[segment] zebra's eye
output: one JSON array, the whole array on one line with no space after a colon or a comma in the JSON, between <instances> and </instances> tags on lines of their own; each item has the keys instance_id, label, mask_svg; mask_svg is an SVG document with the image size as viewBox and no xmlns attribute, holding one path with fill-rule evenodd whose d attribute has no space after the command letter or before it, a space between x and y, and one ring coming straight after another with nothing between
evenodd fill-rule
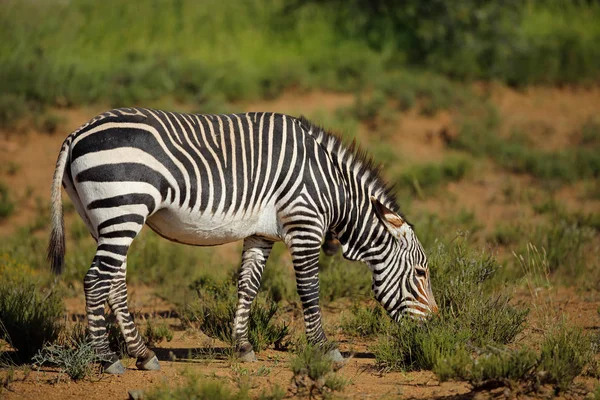
<instances>
[{"instance_id":1,"label":"zebra's eye","mask_svg":"<svg viewBox=\"0 0 600 400\"><path fill-rule=\"evenodd\" d=\"M425 269L421 267L415 267L415 272L417 276L421 277L425 277L426 275L426 269Z\"/></svg>"}]
</instances>

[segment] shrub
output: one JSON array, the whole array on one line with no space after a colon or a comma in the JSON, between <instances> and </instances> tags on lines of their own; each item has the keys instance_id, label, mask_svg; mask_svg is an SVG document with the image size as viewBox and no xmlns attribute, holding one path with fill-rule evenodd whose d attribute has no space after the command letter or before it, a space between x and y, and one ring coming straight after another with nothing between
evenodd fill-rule
<instances>
[{"instance_id":1,"label":"shrub","mask_svg":"<svg viewBox=\"0 0 600 400\"><path fill-rule=\"evenodd\" d=\"M561 324L543 339L539 365L539 375L542 383L549 383L555 386L557 391L563 391L568 389L572 384L575 378L582 373L586 365L591 361L593 354L590 339L580 328L574 327L570 327L564 324Z\"/></svg>"},{"instance_id":2,"label":"shrub","mask_svg":"<svg viewBox=\"0 0 600 400\"><path fill-rule=\"evenodd\" d=\"M9 342L16 350L19 361L27 361L41 349L45 343L52 342L58 338L62 328L63 305L61 296L55 290L43 295L38 289L38 283L30 276L23 275L19 277L19 269L28 270L25 266L16 263L7 257L0 257L0 337Z\"/></svg>"},{"instance_id":3,"label":"shrub","mask_svg":"<svg viewBox=\"0 0 600 400\"><path fill-rule=\"evenodd\" d=\"M441 381L453 379L467 380L475 389L484 388L491 389L496 387L505 386L515 388L524 382L535 381L535 369L538 363L538 355L530 349L513 350L493 349L485 352L474 360L465 352L460 352L440 361L433 370Z\"/></svg>"},{"instance_id":4,"label":"shrub","mask_svg":"<svg viewBox=\"0 0 600 400\"><path fill-rule=\"evenodd\" d=\"M440 163L431 163L414 166L409 168L400 175L399 180L399 185L410 187L414 194L424 197L424 192L430 192L441 185L461 180L465 176L472 166L471 162L467 159L460 157L449 157Z\"/></svg>"},{"instance_id":5,"label":"shrub","mask_svg":"<svg viewBox=\"0 0 600 400\"><path fill-rule=\"evenodd\" d=\"M470 357L468 353L459 352L441 360L434 366L434 371L442 382L450 379L467 380L474 388L493 388L503 386L522 389L526 392L538 390L541 385L548 384L552 385L556 392L563 392L571 388L575 378L583 373L586 365L592 361L593 353L590 338L583 334L582 329L569 327L562 323L555 327L543 340L540 354L528 348L512 350L488 348L474 358Z\"/></svg>"},{"instance_id":6,"label":"shrub","mask_svg":"<svg viewBox=\"0 0 600 400\"><path fill-rule=\"evenodd\" d=\"M371 294L371 282L372 278L371 274L364 264L346 260L339 253L331 257L321 256L319 267L320 297L321 301L325 304L340 298L349 297L353 298L357 296Z\"/></svg>"},{"instance_id":7,"label":"shrub","mask_svg":"<svg viewBox=\"0 0 600 400\"><path fill-rule=\"evenodd\" d=\"M72 380L79 380L90 377L99 372L97 362L105 361L101 357L97 355L91 343L84 338L81 340L70 339L66 344L59 344L55 343L49 344L45 344L32 359L33 363L37 365L38 369L44 365L51 365L59 368L59 380L61 374L67 374Z\"/></svg>"},{"instance_id":8,"label":"shrub","mask_svg":"<svg viewBox=\"0 0 600 400\"><path fill-rule=\"evenodd\" d=\"M424 324L410 320L405 320L392 326L385 336L379 339L373 350L375 355L377 364L379 368L390 371L402 371L431 370L440 359L447 358L456 353L463 351L469 339L469 332L460 328L449 321L439 318L435 318Z\"/></svg>"},{"instance_id":9,"label":"shrub","mask_svg":"<svg viewBox=\"0 0 600 400\"><path fill-rule=\"evenodd\" d=\"M450 247L439 243L430 251L430 260L433 291L440 310L439 314L424 322L405 320L393 325L379 341L374 350L378 365L382 368L392 370L409 370L432 369L439 361L450 357L461 352L466 352L469 346L476 346L480 347L502 345L512 342L518 333L523 330L528 311L510 304L510 294L494 294L488 287L499 267L493 256L484 252L478 253L468 248L463 238L457 238Z\"/></svg>"},{"instance_id":10,"label":"shrub","mask_svg":"<svg viewBox=\"0 0 600 400\"><path fill-rule=\"evenodd\" d=\"M167 323L163 321L159 321L148 319L146 322L146 327L143 334L144 339L145 343L149 346L154 346L165 340L169 343L173 337L173 331L169 327Z\"/></svg>"},{"instance_id":11,"label":"shrub","mask_svg":"<svg viewBox=\"0 0 600 400\"><path fill-rule=\"evenodd\" d=\"M143 392L141 398L149 400L187 400L191 399L200 400L210 400L214 399L233 400L248 400L257 398L260 400L280 400L285 397L285 393L277 386L272 387L270 391L263 390L258 396L250 395L247 386L241 386L237 392L232 391L223 381L219 380L200 379L190 372L184 372L184 383L180 385L174 386L164 383L156 386L147 392Z\"/></svg>"},{"instance_id":12,"label":"shrub","mask_svg":"<svg viewBox=\"0 0 600 400\"><path fill-rule=\"evenodd\" d=\"M544 151L529 147L514 139L502 139L495 130L495 126L492 122L494 118L491 111L488 111L488 116L481 122L465 121L458 136L449 143L452 147L468 151L475 155L484 155L492 158L497 164L514 173L526 173L547 182L568 183L582 179L592 179L600 176L600 153L596 147L574 148L567 148L559 151L551 152Z\"/></svg>"},{"instance_id":13,"label":"shrub","mask_svg":"<svg viewBox=\"0 0 600 400\"><path fill-rule=\"evenodd\" d=\"M183 314L186 320L196 325L202 332L211 337L230 343L232 342L232 327L237 301L235 286L231 281L217 281L208 277L204 277L193 283L199 297L184 309ZM288 327L284 324L278 324L272 321L278 308L275 302L259 294L253 303L250 311L249 330L249 340L256 351L261 351L271 345L280 346L283 340L288 333Z\"/></svg>"},{"instance_id":14,"label":"shrub","mask_svg":"<svg viewBox=\"0 0 600 400\"><path fill-rule=\"evenodd\" d=\"M25 98L22 94L2 93L0 96L0 127L5 128L13 128L18 120L27 112L27 106Z\"/></svg>"},{"instance_id":15,"label":"shrub","mask_svg":"<svg viewBox=\"0 0 600 400\"><path fill-rule=\"evenodd\" d=\"M321 394L328 394L337 391L343 390L347 383L344 379L334 374L335 364L327 354L327 351L331 348L311 345L303 345L299 350L291 361L291 367L293 374L293 381L298 391L299 395L303 394L308 390L309 397L313 397L314 392Z\"/></svg>"},{"instance_id":16,"label":"shrub","mask_svg":"<svg viewBox=\"0 0 600 400\"><path fill-rule=\"evenodd\" d=\"M342 316L340 327L344 333L351 336L364 338L377 336L386 332L389 328L391 321L385 310L381 306L377 304L371 307L362 306L355 302L348 313L343 313Z\"/></svg>"},{"instance_id":17,"label":"shrub","mask_svg":"<svg viewBox=\"0 0 600 400\"><path fill-rule=\"evenodd\" d=\"M9 191L9 189L4 183L0 182L0 221L6 218L12 214L15 208L15 204L12 200Z\"/></svg>"}]
</instances>

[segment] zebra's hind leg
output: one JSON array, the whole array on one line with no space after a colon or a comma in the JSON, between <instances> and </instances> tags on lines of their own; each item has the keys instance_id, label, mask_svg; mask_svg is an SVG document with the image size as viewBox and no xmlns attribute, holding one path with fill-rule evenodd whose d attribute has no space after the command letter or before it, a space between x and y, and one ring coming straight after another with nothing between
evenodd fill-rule
<instances>
[{"instance_id":1,"label":"zebra's hind leg","mask_svg":"<svg viewBox=\"0 0 600 400\"><path fill-rule=\"evenodd\" d=\"M101 358L103 370L108 373L115 374L122 374L125 370L118 356L110 348L107 334L104 308L109 296L110 290L113 283L113 276L118 273L122 262L116 258L104 256L106 246L100 244L91 266L84 278L84 290L86 298L86 310L88 321L88 329L92 346L95 350L97 355Z\"/></svg>"},{"instance_id":2,"label":"zebra's hind leg","mask_svg":"<svg viewBox=\"0 0 600 400\"><path fill-rule=\"evenodd\" d=\"M262 275L266 262L273 246L273 242L257 236L245 238L242 256L242 260L238 282L238 300L233 329L233 334L235 345L235 349L241 361L256 361L256 357L252 346L249 340L249 321L251 305L259 289Z\"/></svg>"},{"instance_id":3,"label":"zebra's hind leg","mask_svg":"<svg viewBox=\"0 0 600 400\"><path fill-rule=\"evenodd\" d=\"M118 357L109 347L104 309L106 302L110 301L112 307L117 304L116 299L123 297L120 293L125 284L125 265L127 252L133 240L142 227L144 220L142 216L130 214L109 219L98 225L98 244L96 254L91 266L84 279L84 290L86 298L86 308L90 338L95 351L103 360L103 368L105 372L113 374L122 374L125 370Z\"/></svg>"},{"instance_id":4,"label":"zebra's hind leg","mask_svg":"<svg viewBox=\"0 0 600 400\"><path fill-rule=\"evenodd\" d=\"M127 299L126 270L127 261L125 259L118 274L115 278L108 297L108 302L116 318L126 343L127 349L129 356L137 359L136 365L138 369L147 370L160 370L160 365L154 352L147 347L141 337L136 327L132 317L128 309Z\"/></svg>"}]
</instances>

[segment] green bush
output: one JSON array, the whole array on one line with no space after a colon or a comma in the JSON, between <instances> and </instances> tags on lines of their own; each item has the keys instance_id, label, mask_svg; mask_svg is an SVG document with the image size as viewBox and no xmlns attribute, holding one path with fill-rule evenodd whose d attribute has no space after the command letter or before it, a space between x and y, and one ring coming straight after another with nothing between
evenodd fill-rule
<instances>
[{"instance_id":1,"label":"green bush","mask_svg":"<svg viewBox=\"0 0 600 400\"><path fill-rule=\"evenodd\" d=\"M343 313L340 327L344 333L351 336L363 338L372 337L385 333L390 328L391 320L382 306L377 304L371 307L360 306L356 301L348 313Z\"/></svg>"},{"instance_id":2,"label":"green bush","mask_svg":"<svg viewBox=\"0 0 600 400\"><path fill-rule=\"evenodd\" d=\"M146 326L143 335L145 343L149 346L154 346L165 340L169 343L173 338L173 331L169 327L167 323L163 321L159 321L148 319L146 322Z\"/></svg>"},{"instance_id":3,"label":"green bush","mask_svg":"<svg viewBox=\"0 0 600 400\"><path fill-rule=\"evenodd\" d=\"M562 150L551 152L544 151L530 147L514 139L506 139L499 137L495 129L497 125L493 112L489 111L487 117L474 121L468 119L464 121L459 135L449 143L451 147L467 151L475 155L491 157L497 164L511 172L531 175L545 182L569 183L583 179L593 179L600 176L600 152L597 146L566 148Z\"/></svg>"},{"instance_id":4,"label":"green bush","mask_svg":"<svg viewBox=\"0 0 600 400\"><path fill-rule=\"evenodd\" d=\"M435 366L434 371L441 381L453 380L466 380L475 388L484 388L491 389L496 387L505 386L525 392L537 391L541 385L550 384L556 392L563 392L571 388L576 377L583 374L585 368L593 359L593 347L589 337L583 334L582 330L559 323L543 340L540 354L528 348L512 350L493 348L486 349L476 357L471 357L468 353L461 351L439 360Z\"/></svg>"},{"instance_id":5,"label":"green bush","mask_svg":"<svg viewBox=\"0 0 600 400\"><path fill-rule=\"evenodd\" d=\"M208 336L230 343L232 342L232 327L237 301L235 283L230 280L219 281L207 276L193 282L198 298L184 308L183 313L184 319L197 327ZM277 303L259 294L253 303L250 311L249 330L249 340L256 351L260 351L272 345L280 347L284 338L288 333L287 325L276 323L273 319L278 308Z\"/></svg>"},{"instance_id":6,"label":"green bush","mask_svg":"<svg viewBox=\"0 0 600 400\"><path fill-rule=\"evenodd\" d=\"M539 367L539 375L542 382L554 385L557 391L565 391L571 386L575 378L584 372L584 367L591 361L593 354L590 339L580 328L563 325L559 327L545 337L542 343L541 353Z\"/></svg>"},{"instance_id":7,"label":"green bush","mask_svg":"<svg viewBox=\"0 0 600 400\"><path fill-rule=\"evenodd\" d=\"M25 266L17 263L4 255L0 260L0 337L8 342L16 351L17 358L22 362L30 360L46 343L53 342L58 338L62 328L63 305L61 295L54 291L43 293L38 289L39 282L29 274L33 273Z\"/></svg>"},{"instance_id":8,"label":"green bush","mask_svg":"<svg viewBox=\"0 0 600 400\"><path fill-rule=\"evenodd\" d=\"M511 342L523 330L528 310L510 304L511 297L509 293L495 294L490 287L494 276L500 267L493 256L484 252L478 253L469 248L464 239L458 238L449 246L439 243L430 251L429 258L433 291L440 310L439 314L424 322L405 320L398 324L394 324L378 342L374 349L378 365L383 369L394 370L411 370L432 369L442 360L456 354L464 358L460 353L468 351L469 346L481 347L503 345Z\"/></svg>"},{"instance_id":9,"label":"green bush","mask_svg":"<svg viewBox=\"0 0 600 400\"><path fill-rule=\"evenodd\" d=\"M371 287L372 275L366 266L362 263L345 260L342 255L339 253L331 257L321 256L319 267L320 295L321 302L326 304L340 298L354 298L358 296L367 296L371 294Z\"/></svg>"},{"instance_id":10,"label":"green bush","mask_svg":"<svg viewBox=\"0 0 600 400\"><path fill-rule=\"evenodd\" d=\"M56 344L58 343L45 344L41 350L32 358L32 362L39 368L45 365L51 365L59 368L59 374L66 374L73 380L79 380L90 377L100 372L96 363L105 361L97 355L91 343L84 338L79 341L71 339L65 344Z\"/></svg>"},{"instance_id":11,"label":"green bush","mask_svg":"<svg viewBox=\"0 0 600 400\"><path fill-rule=\"evenodd\" d=\"M0 221L8 217L14 212L15 204L10 197L9 189L4 183L0 182Z\"/></svg>"},{"instance_id":12,"label":"green bush","mask_svg":"<svg viewBox=\"0 0 600 400\"><path fill-rule=\"evenodd\" d=\"M307 390L310 397L313 397L314 393L326 395L336 391L341 391L346 386L347 381L335 374L336 365L326 353L331 348L308 345L304 345L298 351L290 363L293 374L293 381L298 391L298 395L303 395Z\"/></svg>"},{"instance_id":13,"label":"green bush","mask_svg":"<svg viewBox=\"0 0 600 400\"><path fill-rule=\"evenodd\" d=\"M472 167L472 163L468 159L461 157L448 157L440 163L431 163L413 166L404 171L399 178L399 185L409 187L413 193L423 197L425 192L429 192L444 184L461 180L468 172Z\"/></svg>"}]
</instances>

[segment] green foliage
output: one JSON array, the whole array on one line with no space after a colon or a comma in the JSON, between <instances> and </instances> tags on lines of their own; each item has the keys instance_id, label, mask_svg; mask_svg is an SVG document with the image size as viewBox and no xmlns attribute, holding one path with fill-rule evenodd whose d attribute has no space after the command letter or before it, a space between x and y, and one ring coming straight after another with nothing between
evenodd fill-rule
<instances>
[{"instance_id":1,"label":"green foliage","mask_svg":"<svg viewBox=\"0 0 600 400\"><path fill-rule=\"evenodd\" d=\"M313 393L328 394L337 391L341 391L346 386L347 381L335 374L336 365L327 354L329 347L322 347L310 345L305 345L299 349L294 358L292 358L290 365L294 376L293 381L298 391L298 394L303 394L308 390L309 396L313 397Z\"/></svg>"},{"instance_id":2,"label":"green foliage","mask_svg":"<svg viewBox=\"0 0 600 400\"><path fill-rule=\"evenodd\" d=\"M184 319L195 325L204 333L209 336L227 342L232 343L232 324L234 319L237 300L234 281L229 280L219 281L209 276L205 276L193 283L198 297L195 301L187 305L183 311ZM288 333L288 327L284 324L278 324L273 320L278 308L276 303L270 299L259 295L252 304L249 325L249 340L255 350L260 351L272 345L280 348L283 340Z\"/></svg>"},{"instance_id":3,"label":"green foliage","mask_svg":"<svg viewBox=\"0 0 600 400\"><path fill-rule=\"evenodd\" d=\"M31 271L24 265L17 263L9 257L4 256L0 258L0 337L8 342L16 350L19 361L27 361L37 353L45 343L53 341L57 339L62 329L63 304L61 296L54 291L43 293L38 289L39 282L31 275Z\"/></svg>"},{"instance_id":4,"label":"green foliage","mask_svg":"<svg viewBox=\"0 0 600 400\"><path fill-rule=\"evenodd\" d=\"M389 329L391 322L390 318L382 307L377 304L371 307L360 306L356 301L348 313L343 313L340 327L344 333L351 336L363 338L372 337L382 334Z\"/></svg>"},{"instance_id":5,"label":"green foliage","mask_svg":"<svg viewBox=\"0 0 600 400\"><path fill-rule=\"evenodd\" d=\"M408 79L394 76L395 71L407 70L406 75L419 75L425 69L454 78L501 80L513 84L579 82L594 81L599 75L600 49L598 45L600 6L594 2L570 2L566 0L498 3L490 0L471 0L449 5L441 0L425 4L416 0L397 2L355 0L343 3L339 0L314 0L301 5L295 0L210 1L200 8L191 0L172 2L159 0L155 7L140 8L124 0L115 0L108 11L97 4L79 0L68 4L55 0L44 2L23 2L12 0L4 4L0 13L0 87L4 88L0 101L0 126L12 124L33 105L68 105L107 102L115 106L148 103L169 96L180 102L194 103L203 111L221 110L225 101L256 98L272 98L288 87L361 90L370 84L389 81L400 108L405 110L423 98L422 112L430 116L440 109L451 107L457 98L442 80L427 74L417 83L401 88ZM432 87L429 95L421 96L422 87ZM94 21L98 14L103 14L102 23Z\"/></svg>"},{"instance_id":6,"label":"green foliage","mask_svg":"<svg viewBox=\"0 0 600 400\"><path fill-rule=\"evenodd\" d=\"M575 378L583 372L585 366L591 361L593 354L590 339L580 328L562 325L546 336L542 344L539 367L540 373L540 378L543 383L549 383L554 385L557 391L563 391L568 389L572 384Z\"/></svg>"},{"instance_id":7,"label":"green foliage","mask_svg":"<svg viewBox=\"0 0 600 400\"><path fill-rule=\"evenodd\" d=\"M434 371L441 381L453 379L458 380L466 380L475 388L493 388L503 386L514 388L522 387L525 392L538 390L540 385L549 384L553 386L556 392L563 392L571 388L575 378L583 373L585 368L593 359L592 345L588 336L584 335L581 329L569 327L564 324L559 324L556 328L545 337L539 353L527 348L512 350L489 348L474 358L464 351L458 352L440 360L434 367Z\"/></svg>"},{"instance_id":8,"label":"green foliage","mask_svg":"<svg viewBox=\"0 0 600 400\"><path fill-rule=\"evenodd\" d=\"M568 218L563 217L554 219L548 223L537 227L533 233L531 240L536 247L544 249L548 263L549 272L553 273L558 271L565 276L569 276L573 278L579 276L585 269L586 244L592 241L595 235L593 230L584 226L581 226Z\"/></svg>"},{"instance_id":9,"label":"green foliage","mask_svg":"<svg viewBox=\"0 0 600 400\"><path fill-rule=\"evenodd\" d=\"M366 40L371 47L383 51L395 52L394 63L424 67L447 75L464 79L497 79L516 85L539 83L572 82L593 81L598 75L597 63L600 58L600 50L597 45L600 30L595 22L600 14L600 6L595 2L572 2L567 0L518 2L500 2L489 0L471 0L451 3L438 0L425 3L414 0L398 2L379 0L375 2L363 0L344 1L338 0L312 0L312 4L325 5L329 10L336 11L332 16L335 25L342 34L358 40Z\"/></svg>"},{"instance_id":10,"label":"green foliage","mask_svg":"<svg viewBox=\"0 0 600 400\"><path fill-rule=\"evenodd\" d=\"M4 183L0 182L0 221L6 218L12 214L15 208L15 204L12 200L9 191L9 189Z\"/></svg>"},{"instance_id":11,"label":"green foliage","mask_svg":"<svg viewBox=\"0 0 600 400\"><path fill-rule=\"evenodd\" d=\"M374 347L374 352L378 367L390 371L398 371L431 370L440 359L448 358L457 352L463 351L466 344L469 339L469 332L459 328L450 322L440 318L436 318L424 324L410 320L405 320L392 326L385 336L381 337Z\"/></svg>"},{"instance_id":12,"label":"green foliage","mask_svg":"<svg viewBox=\"0 0 600 400\"><path fill-rule=\"evenodd\" d=\"M600 151L598 146L592 146L569 148L553 152L548 152L529 147L514 138L510 139L502 139L495 130L497 123L491 111L487 117L474 120L467 119L463 123L460 134L449 143L452 147L470 152L475 155L486 156L491 158L502 167L514 173L526 173L544 181L552 181L560 183L569 183L583 179L592 179L600 176Z\"/></svg>"},{"instance_id":13,"label":"green foliage","mask_svg":"<svg viewBox=\"0 0 600 400\"><path fill-rule=\"evenodd\" d=\"M59 375L66 374L73 380L79 380L90 377L98 373L98 366L94 364L104 360L97 355L91 343L84 337L80 340L71 339L65 344L59 344L55 343L45 344L41 350L32 358L33 363L39 368L45 365L51 365L59 368Z\"/></svg>"},{"instance_id":14,"label":"green foliage","mask_svg":"<svg viewBox=\"0 0 600 400\"><path fill-rule=\"evenodd\" d=\"M0 96L0 127L5 128L11 128L15 127L17 122L27 111L27 105L24 97L22 93L7 93L3 92Z\"/></svg>"},{"instance_id":15,"label":"green foliage","mask_svg":"<svg viewBox=\"0 0 600 400\"><path fill-rule=\"evenodd\" d=\"M434 294L440 310L440 314L424 322L405 320L398 324L394 324L376 346L374 351L379 367L391 370L409 370L432 369L439 361L461 352L466 352L469 346L479 346L500 345L510 343L523 330L528 311L510 304L511 297L509 293L498 294L490 293L490 284L499 267L498 263L491 255L484 252L478 253L468 248L464 240L458 238L449 246L439 244L430 251L429 261L431 266L432 283Z\"/></svg>"},{"instance_id":16,"label":"green foliage","mask_svg":"<svg viewBox=\"0 0 600 400\"><path fill-rule=\"evenodd\" d=\"M210 400L214 399L233 400L247 400L258 398L254 395L251 396L247 387L240 387L238 391L234 392L222 380L215 380L201 379L189 372L184 372L185 380L183 384L177 386L173 386L166 383L155 386L153 389L143 393L143 399L154 400L187 400L191 399L200 400ZM264 391L257 397L261 400L280 400L284 398L285 394L277 385L269 391Z\"/></svg>"},{"instance_id":17,"label":"green foliage","mask_svg":"<svg viewBox=\"0 0 600 400\"><path fill-rule=\"evenodd\" d=\"M166 322L158 320L148 319L146 322L146 326L143 334L144 340L148 346L154 346L165 340L169 343L173 338L173 331L171 330Z\"/></svg>"},{"instance_id":18,"label":"green foliage","mask_svg":"<svg viewBox=\"0 0 600 400\"><path fill-rule=\"evenodd\" d=\"M399 184L410 188L414 194L423 197L425 192L430 192L441 185L447 183L461 180L468 172L472 166L471 161L463 157L448 157L440 163L432 163L417 165L410 167L401 174L399 178Z\"/></svg>"},{"instance_id":19,"label":"green foliage","mask_svg":"<svg viewBox=\"0 0 600 400\"><path fill-rule=\"evenodd\" d=\"M491 388L503 386L516 387L522 382L535 381L535 369L539 361L537 354L532 350L525 348L517 350L489 349L474 360L465 352L460 352L440 361L435 367L434 371L441 381L453 380L466 380L475 388Z\"/></svg>"},{"instance_id":20,"label":"green foliage","mask_svg":"<svg viewBox=\"0 0 600 400\"><path fill-rule=\"evenodd\" d=\"M348 297L352 298L363 295L370 295L372 275L364 264L346 260L339 253L331 257L321 256L319 267L320 295L320 300L325 304L340 298Z\"/></svg>"}]
</instances>

